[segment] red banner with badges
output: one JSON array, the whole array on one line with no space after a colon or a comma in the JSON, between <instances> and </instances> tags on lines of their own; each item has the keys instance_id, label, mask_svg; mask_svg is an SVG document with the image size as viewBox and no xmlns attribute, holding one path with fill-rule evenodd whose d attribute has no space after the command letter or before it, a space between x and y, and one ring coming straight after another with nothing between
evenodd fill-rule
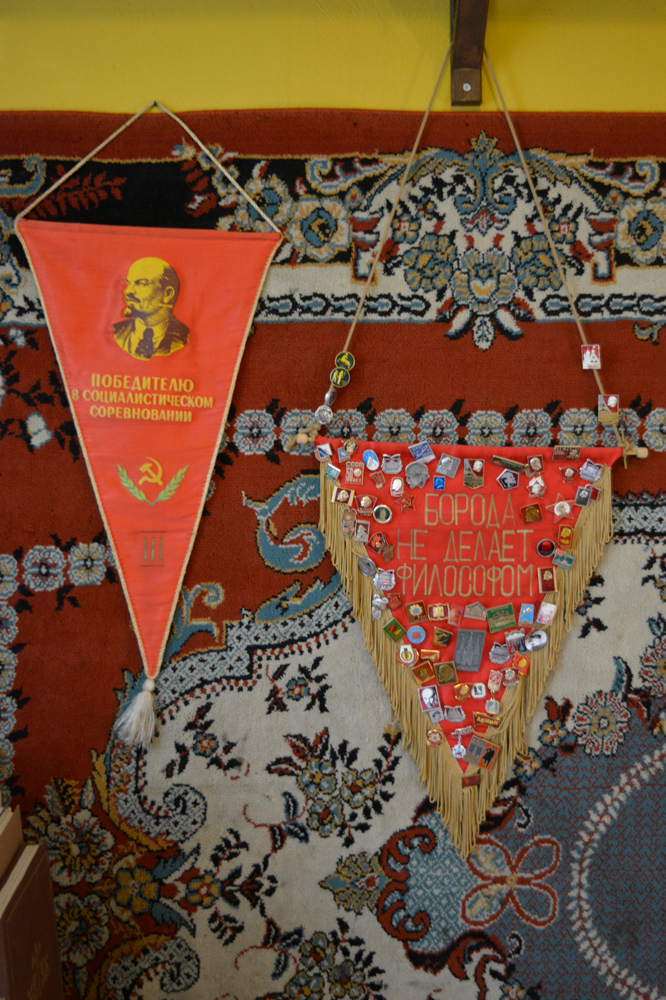
<instances>
[{"instance_id":1,"label":"red banner with badges","mask_svg":"<svg viewBox=\"0 0 666 1000\"><path fill-rule=\"evenodd\" d=\"M403 728L405 740L458 848L466 854L514 755L521 747L523 729L540 695L560 642L611 532L610 466L621 456L621 449L564 447L544 449L440 447L421 442L411 445L319 438L316 445L322 480L321 526L376 665Z\"/></svg>"},{"instance_id":2,"label":"red banner with badges","mask_svg":"<svg viewBox=\"0 0 666 1000\"><path fill-rule=\"evenodd\" d=\"M151 680L159 671L172 617L218 451L247 334L266 273L281 238L279 234L117 227L23 221L17 225L37 281L86 461L129 606L147 675Z\"/></svg>"}]
</instances>

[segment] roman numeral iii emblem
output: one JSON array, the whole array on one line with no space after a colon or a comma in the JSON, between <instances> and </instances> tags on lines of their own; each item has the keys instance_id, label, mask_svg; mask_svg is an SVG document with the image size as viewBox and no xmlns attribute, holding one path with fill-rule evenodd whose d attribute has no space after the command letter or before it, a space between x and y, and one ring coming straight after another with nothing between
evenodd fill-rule
<instances>
[{"instance_id":1,"label":"roman numeral iii emblem","mask_svg":"<svg viewBox=\"0 0 666 1000\"><path fill-rule=\"evenodd\" d=\"M163 565L163 536L154 534L144 534L142 541L142 565L147 566L154 566Z\"/></svg>"}]
</instances>

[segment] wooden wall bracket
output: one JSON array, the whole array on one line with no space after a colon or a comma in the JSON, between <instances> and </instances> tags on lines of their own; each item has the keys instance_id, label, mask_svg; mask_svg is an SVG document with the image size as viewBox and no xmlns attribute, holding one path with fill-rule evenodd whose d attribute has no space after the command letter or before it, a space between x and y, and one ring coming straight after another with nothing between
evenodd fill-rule
<instances>
[{"instance_id":1,"label":"wooden wall bracket","mask_svg":"<svg viewBox=\"0 0 666 1000\"><path fill-rule=\"evenodd\" d=\"M452 51L451 62L451 105L480 105L482 98L481 70L483 57L489 0L450 0L451 36Z\"/></svg>"}]
</instances>

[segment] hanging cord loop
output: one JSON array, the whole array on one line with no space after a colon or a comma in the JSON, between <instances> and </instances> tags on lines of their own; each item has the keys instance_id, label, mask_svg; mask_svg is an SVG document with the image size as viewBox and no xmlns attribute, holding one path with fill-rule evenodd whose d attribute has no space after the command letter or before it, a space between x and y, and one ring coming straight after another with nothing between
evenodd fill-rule
<instances>
[{"instance_id":1,"label":"hanging cord loop","mask_svg":"<svg viewBox=\"0 0 666 1000\"><path fill-rule=\"evenodd\" d=\"M373 280L400 201L414 163L424 130L451 54L451 46L449 46L441 66L431 95L410 154L403 172L398 192L376 249L373 255L371 268L364 286L342 350L336 357L346 356L353 336L363 310ZM332 418L331 406L337 395L336 386L331 382L325 396L325 404L317 408L312 426L295 438L300 445L309 439L314 442L319 426L328 424ZM350 369L354 363L351 357Z\"/></svg>"},{"instance_id":2,"label":"hanging cord loop","mask_svg":"<svg viewBox=\"0 0 666 1000\"><path fill-rule=\"evenodd\" d=\"M487 51L484 49L484 55L493 83L496 94L500 103L510 131L523 169L549 246L553 260L567 297L571 310L572 315L583 345L587 345L588 341L570 288L544 212L530 171L522 148ZM626 440L617 423L612 425L617 441L623 452L623 460L626 468L626 459L628 455L646 456L635 449ZM606 395L599 371L592 369L599 391L602 396Z\"/></svg>"},{"instance_id":3,"label":"hanging cord loop","mask_svg":"<svg viewBox=\"0 0 666 1000\"><path fill-rule=\"evenodd\" d=\"M342 351L347 352L360 317L381 256L382 251L387 239L405 187L415 160L420 142L445 70L450 56L451 46L449 46L440 69L435 85L428 104L423 116L420 127L403 174L397 195L387 221L377 249L373 256L371 268L363 290Z\"/></svg>"},{"instance_id":4,"label":"hanging cord loop","mask_svg":"<svg viewBox=\"0 0 666 1000\"><path fill-rule=\"evenodd\" d=\"M89 153L80 160L68 171L56 180L52 185L39 195L14 218L14 225L22 219L47 197L56 190L72 176L83 166L93 158L139 118L154 108L158 108L179 124L190 137L240 194L247 200L266 223L276 232L282 235L280 230L232 176L182 119L155 99L144 108L132 116Z\"/></svg>"}]
</instances>

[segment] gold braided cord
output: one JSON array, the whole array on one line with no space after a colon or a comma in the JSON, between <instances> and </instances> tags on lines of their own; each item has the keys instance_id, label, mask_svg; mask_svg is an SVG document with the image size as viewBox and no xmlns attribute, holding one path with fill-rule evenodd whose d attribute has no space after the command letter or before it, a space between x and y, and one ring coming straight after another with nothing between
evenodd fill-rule
<instances>
[{"instance_id":1,"label":"gold braided cord","mask_svg":"<svg viewBox=\"0 0 666 1000\"><path fill-rule=\"evenodd\" d=\"M493 83L498 98L508 125L538 213L547 239L554 263L568 299L572 314L583 345L589 344L587 338L557 250L529 169L510 114L507 107L490 59L486 49L484 55ZM592 369L600 394L606 395L598 369ZM619 431L617 423L612 425L619 445L624 450L625 443Z\"/></svg>"},{"instance_id":2,"label":"gold braided cord","mask_svg":"<svg viewBox=\"0 0 666 1000\"><path fill-rule=\"evenodd\" d=\"M347 352L356 327L364 307L367 296L381 256L381 252L388 237L393 220L415 159L421 139L451 53L450 45L445 55L430 98L403 174L397 196L392 208L377 249L374 254L370 271L364 287L343 348L343 352Z\"/></svg>"},{"instance_id":3,"label":"gold braided cord","mask_svg":"<svg viewBox=\"0 0 666 1000\"><path fill-rule=\"evenodd\" d=\"M30 212L50 194L57 189L104 148L138 119L155 106L156 102L152 100L148 105L127 120L89 153L80 160L68 171L56 180L52 185L39 195L14 217L14 225Z\"/></svg>"},{"instance_id":4,"label":"gold braided cord","mask_svg":"<svg viewBox=\"0 0 666 1000\"><path fill-rule=\"evenodd\" d=\"M20 212L15 216L14 225L30 212L49 195L56 190L83 166L93 158L139 118L156 108L166 114L184 129L184 130L241 195L247 200L270 227L277 233L281 234L280 230L232 176L182 119L158 101L154 99L140 111L132 116L90 152L76 163L72 168L59 178Z\"/></svg>"}]
</instances>

